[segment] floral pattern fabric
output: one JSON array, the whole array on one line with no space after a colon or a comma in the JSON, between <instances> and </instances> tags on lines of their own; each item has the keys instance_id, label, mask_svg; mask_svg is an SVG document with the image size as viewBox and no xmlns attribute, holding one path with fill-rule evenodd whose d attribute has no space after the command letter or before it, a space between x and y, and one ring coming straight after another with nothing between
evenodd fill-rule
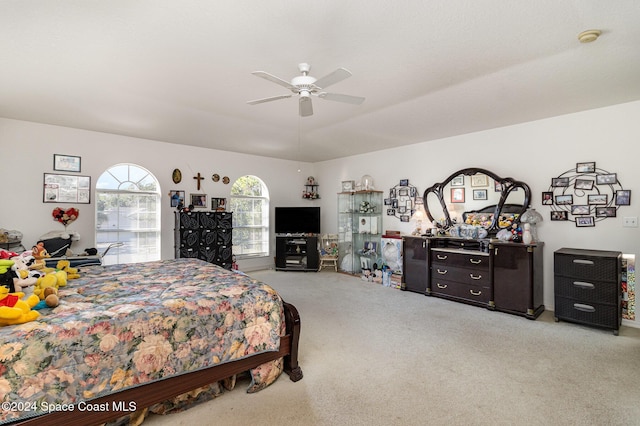
<instances>
[{"instance_id":1,"label":"floral pattern fabric","mask_svg":"<svg viewBox=\"0 0 640 426\"><path fill-rule=\"evenodd\" d=\"M95 266L82 269L81 278L69 281L66 287L60 289L60 305L51 311L43 310L39 320L24 324L0 328L0 393L3 402L32 403L26 410L1 410L0 423L17 418L31 416L46 405L76 403L137 385L239 359L255 354L279 349L279 336L286 334L282 300L271 287L248 277L200 260L184 258L180 259L124 265ZM261 389L275 380L282 370L277 362L253 369L250 392Z\"/></svg>"}]
</instances>

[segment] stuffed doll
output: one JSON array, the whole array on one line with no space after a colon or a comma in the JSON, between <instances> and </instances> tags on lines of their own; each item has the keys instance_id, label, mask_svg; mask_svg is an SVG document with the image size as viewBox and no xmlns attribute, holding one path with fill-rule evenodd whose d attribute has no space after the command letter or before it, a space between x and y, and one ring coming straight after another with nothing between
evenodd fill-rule
<instances>
[{"instance_id":1,"label":"stuffed doll","mask_svg":"<svg viewBox=\"0 0 640 426\"><path fill-rule=\"evenodd\" d=\"M25 323L37 319L40 314L36 311L31 309L39 302L39 298L35 295L31 295L23 301L24 293L9 293L3 289L0 293L0 326L4 326Z\"/></svg>"},{"instance_id":2,"label":"stuffed doll","mask_svg":"<svg viewBox=\"0 0 640 426\"><path fill-rule=\"evenodd\" d=\"M24 258L20 256L16 256L11 259L14 263L11 267L11 271L12 271L14 275L13 279L14 289L15 292L25 292L27 289L36 284L37 278L33 277L30 273L29 268Z\"/></svg>"}]
</instances>

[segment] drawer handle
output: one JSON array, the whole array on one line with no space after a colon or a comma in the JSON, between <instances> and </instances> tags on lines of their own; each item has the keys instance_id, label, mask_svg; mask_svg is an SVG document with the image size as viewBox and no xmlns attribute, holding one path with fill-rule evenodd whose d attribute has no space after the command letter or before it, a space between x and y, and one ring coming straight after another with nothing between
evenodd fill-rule
<instances>
[{"instance_id":1,"label":"drawer handle","mask_svg":"<svg viewBox=\"0 0 640 426\"><path fill-rule=\"evenodd\" d=\"M473 290L469 290L472 295L476 296L480 296L482 293L482 291L478 291L476 292Z\"/></svg>"},{"instance_id":2,"label":"drawer handle","mask_svg":"<svg viewBox=\"0 0 640 426\"><path fill-rule=\"evenodd\" d=\"M437 269L437 273L443 275L447 274L448 270L440 270L438 267Z\"/></svg>"},{"instance_id":3,"label":"drawer handle","mask_svg":"<svg viewBox=\"0 0 640 426\"><path fill-rule=\"evenodd\" d=\"M441 260L445 260L449 257L446 255L442 255L439 254L435 257L437 257L437 259Z\"/></svg>"},{"instance_id":4,"label":"drawer handle","mask_svg":"<svg viewBox=\"0 0 640 426\"><path fill-rule=\"evenodd\" d=\"M482 275L480 275L476 276L471 273L472 274L469 274L470 277L475 280L480 280L482 277Z\"/></svg>"},{"instance_id":5,"label":"drawer handle","mask_svg":"<svg viewBox=\"0 0 640 426\"><path fill-rule=\"evenodd\" d=\"M446 289L448 285L443 285L439 283L437 283L437 287L441 289Z\"/></svg>"},{"instance_id":6,"label":"drawer handle","mask_svg":"<svg viewBox=\"0 0 640 426\"><path fill-rule=\"evenodd\" d=\"M585 312L594 312L596 311L595 307L594 307L590 305L576 303L572 306L574 306L574 309Z\"/></svg>"},{"instance_id":7,"label":"drawer handle","mask_svg":"<svg viewBox=\"0 0 640 426\"><path fill-rule=\"evenodd\" d=\"M574 281L573 284L574 286L579 287L585 289L594 289L595 287L595 285L591 283L586 282Z\"/></svg>"},{"instance_id":8,"label":"drawer handle","mask_svg":"<svg viewBox=\"0 0 640 426\"><path fill-rule=\"evenodd\" d=\"M580 259L575 259L574 258L573 263L579 264L592 265L594 264L594 262L590 260Z\"/></svg>"},{"instance_id":9,"label":"drawer handle","mask_svg":"<svg viewBox=\"0 0 640 426\"><path fill-rule=\"evenodd\" d=\"M478 264L482 263L482 259L476 259L470 258L469 261L474 264Z\"/></svg>"}]
</instances>

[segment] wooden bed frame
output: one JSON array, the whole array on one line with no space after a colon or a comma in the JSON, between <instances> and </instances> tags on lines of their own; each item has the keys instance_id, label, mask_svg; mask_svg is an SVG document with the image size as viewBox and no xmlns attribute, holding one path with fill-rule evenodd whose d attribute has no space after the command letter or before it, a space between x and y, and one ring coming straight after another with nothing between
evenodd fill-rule
<instances>
[{"instance_id":1,"label":"wooden bed frame","mask_svg":"<svg viewBox=\"0 0 640 426\"><path fill-rule=\"evenodd\" d=\"M23 425L52 426L64 425L69 426L78 426L97 425L132 413L124 410L131 403L135 403L135 407L139 410L175 397L184 393L246 371L267 362L280 358L284 358L284 370L289 376L292 381L296 382L303 378L302 370L298 364L298 349L300 330L300 317L296 308L291 304L284 302L284 307L286 326L286 334L280 338L280 349L276 352L267 352L219 365L146 384L90 400L91 404L105 404L98 407L110 407L102 411L79 411L55 412L17 421L7 425ZM113 409L114 403L124 403L123 410Z\"/></svg>"}]
</instances>

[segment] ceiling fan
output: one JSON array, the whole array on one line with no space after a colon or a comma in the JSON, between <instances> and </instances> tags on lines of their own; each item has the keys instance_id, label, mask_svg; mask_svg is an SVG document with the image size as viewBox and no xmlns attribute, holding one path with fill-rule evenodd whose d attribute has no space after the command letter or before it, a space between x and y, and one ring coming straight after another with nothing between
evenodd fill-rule
<instances>
[{"instance_id":1,"label":"ceiling fan","mask_svg":"<svg viewBox=\"0 0 640 426\"><path fill-rule=\"evenodd\" d=\"M282 95L249 101L246 103L253 105L292 97L295 94L299 95L299 115L305 117L313 114L311 96L316 96L323 99L340 102L358 105L362 103L366 98L342 94L330 93L323 91L326 87L339 82L351 76L353 74L344 68L339 68L331 73L322 78L317 79L309 75L310 65L306 63L302 63L297 66L303 75L295 77L289 82L263 71L255 71L252 74L270 81L282 86L290 90L293 94Z\"/></svg>"}]
</instances>

